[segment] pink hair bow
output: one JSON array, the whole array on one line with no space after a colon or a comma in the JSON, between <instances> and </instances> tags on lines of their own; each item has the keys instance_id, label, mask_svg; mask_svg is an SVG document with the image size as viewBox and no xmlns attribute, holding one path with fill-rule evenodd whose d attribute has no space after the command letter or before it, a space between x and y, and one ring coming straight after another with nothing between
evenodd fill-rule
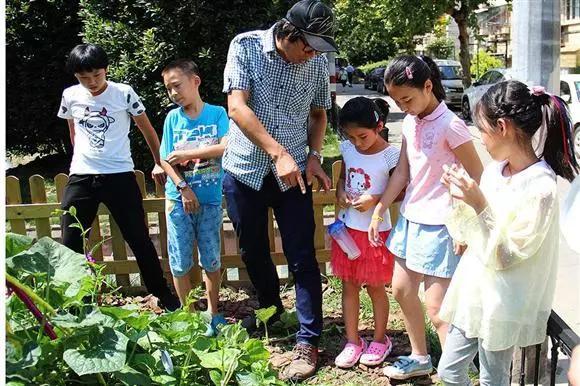
<instances>
[{"instance_id":1,"label":"pink hair bow","mask_svg":"<svg viewBox=\"0 0 580 386\"><path fill-rule=\"evenodd\" d=\"M531 93L536 96L542 95L545 94L545 88L542 86L533 86L531 89Z\"/></svg>"},{"instance_id":2,"label":"pink hair bow","mask_svg":"<svg viewBox=\"0 0 580 386\"><path fill-rule=\"evenodd\" d=\"M406 77L409 79L413 79L413 75L410 67L408 65L405 69Z\"/></svg>"}]
</instances>

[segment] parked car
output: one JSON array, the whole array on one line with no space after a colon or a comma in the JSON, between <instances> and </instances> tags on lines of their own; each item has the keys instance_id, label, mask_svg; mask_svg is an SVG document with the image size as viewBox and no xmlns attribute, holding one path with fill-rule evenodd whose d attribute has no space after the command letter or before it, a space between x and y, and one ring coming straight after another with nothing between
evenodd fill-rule
<instances>
[{"instance_id":1,"label":"parked car","mask_svg":"<svg viewBox=\"0 0 580 386\"><path fill-rule=\"evenodd\" d=\"M568 105L573 123L574 149L577 159L580 160L580 74L562 74L560 77L560 95L562 98Z\"/></svg>"},{"instance_id":2,"label":"parked car","mask_svg":"<svg viewBox=\"0 0 580 386\"><path fill-rule=\"evenodd\" d=\"M496 83L507 80L512 79L511 73L509 69L491 69L486 72L475 82L471 86L464 90L464 93L462 99L462 118L471 120L473 109L477 103L489 88Z\"/></svg>"},{"instance_id":3,"label":"parked car","mask_svg":"<svg viewBox=\"0 0 580 386\"><path fill-rule=\"evenodd\" d=\"M461 65L458 61L450 60L442 60L436 59L434 61L437 65L441 73L442 84L446 93L446 104L453 107L461 108L463 92L462 73Z\"/></svg>"},{"instance_id":4,"label":"parked car","mask_svg":"<svg viewBox=\"0 0 580 386\"><path fill-rule=\"evenodd\" d=\"M365 78L365 83L364 87L367 89L376 90L377 92L385 94L386 92L383 81L384 77L385 67L379 67L369 72Z\"/></svg>"}]
</instances>

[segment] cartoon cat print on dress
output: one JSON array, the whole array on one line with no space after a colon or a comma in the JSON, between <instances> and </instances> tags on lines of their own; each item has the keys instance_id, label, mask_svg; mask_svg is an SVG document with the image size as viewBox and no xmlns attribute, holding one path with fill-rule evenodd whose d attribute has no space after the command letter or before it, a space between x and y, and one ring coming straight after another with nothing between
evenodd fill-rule
<instances>
[{"instance_id":1,"label":"cartoon cat print on dress","mask_svg":"<svg viewBox=\"0 0 580 386\"><path fill-rule=\"evenodd\" d=\"M346 184L348 190L351 195L359 196L365 193L371 186L371 177L365 173L364 169L360 168L349 168L347 178Z\"/></svg>"}]
</instances>

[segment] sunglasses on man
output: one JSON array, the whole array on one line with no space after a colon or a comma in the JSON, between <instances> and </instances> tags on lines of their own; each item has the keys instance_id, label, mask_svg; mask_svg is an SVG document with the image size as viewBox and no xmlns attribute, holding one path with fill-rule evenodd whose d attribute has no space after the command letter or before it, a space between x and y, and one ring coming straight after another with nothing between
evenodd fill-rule
<instances>
[{"instance_id":1,"label":"sunglasses on man","mask_svg":"<svg viewBox=\"0 0 580 386\"><path fill-rule=\"evenodd\" d=\"M299 40L300 39L304 46L303 48L303 52L309 55L313 54L316 56L317 56L323 53L318 51L317 51L311 47L303 36L300 36Z\"/></svg>"}]
</instances>

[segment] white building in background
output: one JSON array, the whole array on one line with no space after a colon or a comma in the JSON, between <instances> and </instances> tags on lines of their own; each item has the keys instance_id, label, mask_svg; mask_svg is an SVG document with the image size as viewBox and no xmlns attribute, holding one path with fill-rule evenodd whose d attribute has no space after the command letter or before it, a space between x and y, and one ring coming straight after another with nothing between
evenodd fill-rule
<instances>
[{"instance_id":1,"label":"white building in background","mask_svg":"<svg viewBox=\"0 0 580 386\"><path fill-rule=\"evenodd\" d=\"M570 73L580 73L580 0L561 0L561 44L560 65L563 72Z\"/></svg>"}]
</instances>

